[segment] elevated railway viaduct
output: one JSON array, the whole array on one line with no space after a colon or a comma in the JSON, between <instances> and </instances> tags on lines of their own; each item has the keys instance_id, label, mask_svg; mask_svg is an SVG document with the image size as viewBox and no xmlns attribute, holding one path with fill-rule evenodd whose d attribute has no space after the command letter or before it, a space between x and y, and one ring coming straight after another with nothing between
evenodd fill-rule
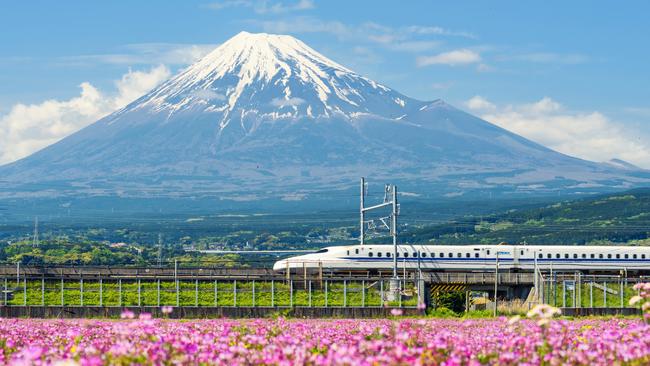
<instances>
[{"instance_id":1,"label":"elevated railway viaduct","mask_svg":"<svg viewBox=\"0 0 650 366\"><path fill-rule=\"evenodd\" d=\"M32 266L0 265L0 316L74 317L93 316L119 316L120 309L131 308L135 311L157 312L162 304L178 307L177 316L190 317L223 316L260 316L280 311L287 311L296 316L386 316L390 307L401 307L408 313L418 313L424 311L419 304L434 305L437 294L451 291L480 292L494 298L495 282L499 300L526 299L532 303L544 302L566 308L568 313L599 313L605 310L588 310L584 308L611 308L616 313L634 312L634 309L624 309L631 284L645 279L616 276L581 276L575 273L536 275L525 272L500 272L497 279L495 272L400 272L402 293L396 300L385 297L392 272L366 273L361 272L335 273L315 273L311 272L282 274L266 268L184 267ZM539 292L531 299L531 292L536 286Z\"/></svg>"}]
</instances>

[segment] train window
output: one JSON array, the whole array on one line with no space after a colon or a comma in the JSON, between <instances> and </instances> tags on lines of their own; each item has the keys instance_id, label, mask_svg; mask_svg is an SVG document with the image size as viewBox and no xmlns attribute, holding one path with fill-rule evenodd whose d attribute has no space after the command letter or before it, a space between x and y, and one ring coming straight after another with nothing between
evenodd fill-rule
<instances>
[{"instance_id":1,"label":"train window","mask_svg":"<svg viewBox=\"0 0 650 366\"><path fill-rule=\"evenodd\" d=\"M487 255L490 255L490 250L487 250Z\"/></svg>"},{"instance_id":2,"label":"train window","mask_svg":"<svg viewBox=\"0 0 650 366\"><path fill-rule=\"evenodd\" d=\"M409 257L409 256L408 252L404 252L403 255L405 258Z\"/></svg>"},{"instance_id":3,"label":"train window","mask_svg":"<svg viewBox=\"0 0 650 366\"><path fill-rule=\"evenodd\" d=\"M440 258L444 258L444 253L441 252L440 254Z\"/></svg>"},{"instance_id":4,"label":"train window","mask_svg":"<svg viewBox=\"0 0 650 366\"><path fill-rule=\"evenodd\" d=\"M619 259L620 259L620 254L616 254L616 258Z\"/></svg>"},{"instance_id":5,"label":"train window","mask_svg":"<svg viewBox=\"0 0 650 366\"><path fill-rule=\"evenodd\" d=\"M427 258L427 253L426 252L422 252L421 255L421 257L425 258L426 256Z\"/></svg>"},{"instance_id":6,"label":"train window","mask_svg":"<svg viewBox=\"0 0 650 366\"><path fill-rule=\"evenodd\" d=\"M547 256L547 258L550 258L548 259L552 258L552 254L550 253L548 253Z\"/></svg>"},{"instance_id":7,"label":"train window","mask_svg":"<svg viewBox=\"0 0 650 366\"><path fill-rule=\"evenodd\" d=\"M524 256L522 255L524 255L524 251L522 249L520 252L520 255Z\"/></svg>"},{"instance_id":8,"label":"train window","mask_svg":"<svg viewBox=\"0 0 650 366\"><path fill-rule=\"evenodd\" d=\"M637 254L633 254L633 259L637 259Z\"/></svg>"},{"instance_id":9,"label":"train window","mask_svg":"<svg viewBox=\"0 0 650 366\"><path fill-rule=\"evenodd\" d=\"M578 256L575 252L573 255L574 260L575 259L579 258L578 257Z\"/></svg>"},{"instance_id":10,"label":"train window","mask_svg":"<svg viewBox=\"0 0 650 366\"><path fill-rule=\"evenodd\" d=\"M355 254L359 254L359 249L355 249Z\"/></svg>"},{"instance_id":11,"label":"train window","mask_svg":"<svg viewBox=\"0 0 650 366\"><path fill-rule=\"evenodd\" d=\"M371 252L369 252L368 255L369 257L373 257L373 253Z\"/></svg>"},{"instance_id":12,"label":"train window","mask_svg":"<svg viewBox=\"0 0 650 366\"><path fill-rule=\"evenodd\" d=\"M447 255L451 258L453 258L453 253L447 253L450 255Z\"/></svg>"},{"instance_id":13,"label":"train window","mask_svg":"<svg viewBox=\"0 0 650 366\"><path fill-rule=\"evenodd\" d=\"M560 259L558 258L560 258L560 254L558 252L556 255L556 258Z\"/></svg>"},{"instance_id":14,"label":"train window","mask_svg":"<svg viewBox=\"0 0 650 366\"><path fill-rule=\"evenodd\" d=\"M475 258L479 258L479 253L475 253Z\"/></svg>"},{"instance_id":15,"label":"train window","mask_svg":"<svg viewBox=\"0 0 650 366\"><path fill-rule=\"evenodd\" d=\"M466 258L470 258L470 253L466 253Z\"/></svg>"},{"instance_id":16,"label":"train window","mask_svg":"<svg viewBox=\"0 0 650 366\"><path fill-rule=\"evenodd\" d=\"M377 257L382 257L382 253L380 252L378 252L377 255Z\"/></svg>"},{"instance_id":17,"label":"train window","mask_svg":"<svg viewBox=\"0 0 650 366\"><path fill-rule=\"evenodd\" d=\"M347 255L349 256L350 255L350 251L348 249L347 251Z\"/></svg>"},{"instance_id":18,"label":"train window","mask_svg":"<svg viewBox=\"0 0 650 366\"><path fill-rule=\"evenodd\" d=\"M603 258L603 254L599 254L599 258L603 259L601 258Z\"/></svg>"},{"instance_id":19,"label":"train window","mask_svg":"<svg viewBox=\"0 0 650 366\"><path fill-rule=\"evenodd\" d=\"M590 254L590 258L594 259L595 258L595 254L591 253L593 254Z\"/></svg>"},{"instance_id":20,"label":"train window","mask_svg":"<svg viewBox=\"0 0 650 366\"><path fill-rule=\"evenodd\" d=\"M586 257L587 257L585 253L584 253L580 256L584 259L586 259Z\"/></svg>"},{"instance_id":21,"label":"train window","mask_svg":"<svg viewBox=\"0 0 650 366\"><path fill-rule=\"evenodd\" d=\"M626 253L624 256L625 259L628 259L629 257L628 253L627 255Z\"/></svg>"},{"instance_id":22,"label":"train window","mask_svg":"<svg viewBox=\"0 0 650 366\"><path fill-rule=\"evenodd\" d=\"M567 253L565 253L565 258L568 259L569 258L569 254Z\"/></svg>"},{"instance_id":23,"label":"train window","mask_svg":"<svg viewBox=\"0 0 650 366\"><path fill-rule=\"evenodd\" d=\"M644 259L646 258L646 255L645 254L641 254L641 258Z\"/></svg>"},{"instance_id":24,"label":"train window","mask_svg":"<svg viewBox=\"0 0 650 366\"><path fill-rule=\"evenodd\" d=\"M543 258L543 254L541 253L539 253L538 256L538 258L541 258L539 259Z\"/></svg>"},{"instance_id":25,"label":"train window","mask_svg":"<svg viewBox=\"0 0 650 366\"><path fill-rule=\"evenodd\" d=\"M400 256L399 252L397 252L396 255L397 258L401 257Z\"/></svg>"},{"instance_id":26,"label":"train window","mask_svg":"<svg viewBox=\"0 0 650 366\"><path fill-rule=\"evenodd\" d=\"M460 253L457 253L457 257L460 258L462 257L462 253L458 252Z\"/></svg>"},{"instance_id":27,"label":"train window","mask_svg":"<svg viewBox=\"0 0 650 366\"><path fill-rule=\"evenodd\" d=\"M418 257L419 253L417 252L415 252L411 255L414 257Z\"/></svg>"},{"instance_id":28,"label":"train window","mask_svg":"<svg viewBox=\"0 0 650 366\"><path fill-rule=\"evenodd\" d=\"M612 258L612 254L608 254L607 257L608 258Z\"/></svg>"}]
</instances>

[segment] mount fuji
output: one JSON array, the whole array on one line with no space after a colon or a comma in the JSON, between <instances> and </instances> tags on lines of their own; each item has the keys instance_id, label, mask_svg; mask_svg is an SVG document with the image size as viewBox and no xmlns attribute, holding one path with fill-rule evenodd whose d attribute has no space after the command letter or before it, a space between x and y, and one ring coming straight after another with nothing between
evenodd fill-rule
<instances>
[{"instance_id":1,"label":"mount fuji","mask_svg":"<svg viewBox=\"0 0 650 366\"><path fill-rule=\"evenodd\" d=\"M0 197L67 197L94 196L129 197L207 197L236 200L254 200L266 198L305 199L316 193L351 188L361 175L380 181L397 182L411 191L434 196L451 196L479 192L522 193L546 193L622 189L650 182L647 172L623 166L590 162L561 154L457 109L441 100L419 101L356 73L322 55L297 39L286 35L256 34L242 32L224 43L206 56L132 103L33 155L0 168L1 182Z\"/></svg>"}]
</instances>

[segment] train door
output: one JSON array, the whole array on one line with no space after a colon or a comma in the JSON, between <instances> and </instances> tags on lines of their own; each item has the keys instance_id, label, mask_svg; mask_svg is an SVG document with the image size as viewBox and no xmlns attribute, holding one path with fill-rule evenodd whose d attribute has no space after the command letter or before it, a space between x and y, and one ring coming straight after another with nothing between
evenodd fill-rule
<instances>
[{"instance_id":1,"label":"train door","mask_svg":"<svg viewBox=\"0 0 650 366\"><path fill-rule=\"evenodd\" d=\"M519 268L520 250L521 249L516 246L514 246L512 247L513 253L513 269Z\"/></svg>"}]
</instances>

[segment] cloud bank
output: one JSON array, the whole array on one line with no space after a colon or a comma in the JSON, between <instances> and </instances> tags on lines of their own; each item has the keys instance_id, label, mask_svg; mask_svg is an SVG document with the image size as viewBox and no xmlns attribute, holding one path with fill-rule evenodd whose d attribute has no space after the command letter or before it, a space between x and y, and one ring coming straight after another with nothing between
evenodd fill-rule
<instances>
[{"instance_id":1,"label":"cloud bank","mask_svg":"<svg viewBox=\"0 0 650 366\"><path fill-rule=\"evenodd\" d=\"M167 67L161 65L145 71L134 71L130 70L115 82L116 90L112 93L107 94L99 90L88 82L84 82L80 84L81 91L79 95L68 100L47 100L38 104L15 104L6 115L0 115L0 164L8 163L27 156L75 132L106 115L124 106L147 92L164 80L170 77L171 73Z\"/></svg>"},{"instance_id":2,"label":"cloud bank","mask_svg":"<svg viewBox=\"0 0 650 366\"><path fill-rule=\"evenodd\" d=\"M499 106L480 96L475 96L465 102L465 106L485 119L499 126L560 152L585 159L602 162L615 158L619 158L645 168L650 168L650 144L635 135L633 131L628 131L619 124L597 111L584 112L567 110L564 106L549 97L545 97L534 103L513 105Z\"/></svg>"},{"instance_id":3,"label":"cloud bank","mask_svg":"<svg viewBox=\"0 0 650 366\"><path fill-rule=\"evenodd\" d=\"M417 66L424 66L439 64L453 66L477 63L481 61L481 57L479 53L468 49L459 49L445 52L432 56L424 56L417 58Z\"/></svg>"}]
</instances>

